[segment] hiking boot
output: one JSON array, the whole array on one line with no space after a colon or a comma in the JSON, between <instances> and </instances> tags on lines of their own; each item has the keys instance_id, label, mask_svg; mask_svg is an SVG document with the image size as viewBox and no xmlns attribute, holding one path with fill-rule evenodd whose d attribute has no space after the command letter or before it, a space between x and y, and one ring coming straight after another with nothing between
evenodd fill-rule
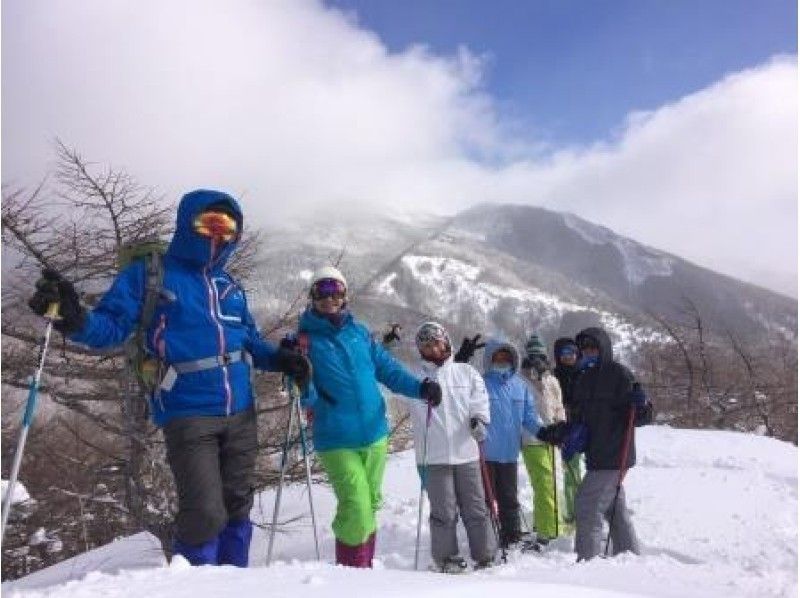
<instances>
[{"instance_id":1,"label":"hiking boot","mask_svg":"<svg viewBox=\"0 0 800 598\"><path fill-rule=\"evenodd\" d=\"M447 557L440 563L435 563L432 567L435 571L448 574L459 574L464 573L467 569L467 562L461 557L459 555Z\"/></svg>"},{"instance_id":2,"label":"hiking boot","mask_svg":"<svg viewBox=\"0 0 800 598\"><path fill-rule=\"evenodd\" d=\"M538 537L533 540L528 540L522 543L521 550L523 553L527 553L534 552L540 553L544 551L546 547L550 542L549 538L542 537Z\"/></svg>"},{"instance_id":3,"label":"hiking boot","mask_svg":"<svg viewBox=\"0 0 800 598\"><path fill-rule=\"evenodd\" d=\"M473 569L476 571L490 568L496 566L495 558L486 559L479 561L475 562Z\"/></svg>"}]
</instances>

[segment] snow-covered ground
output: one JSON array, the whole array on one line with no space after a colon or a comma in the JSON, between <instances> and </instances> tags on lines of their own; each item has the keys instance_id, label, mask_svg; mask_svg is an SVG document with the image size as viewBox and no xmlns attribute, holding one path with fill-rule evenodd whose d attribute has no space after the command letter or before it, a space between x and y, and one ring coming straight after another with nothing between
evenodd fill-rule
<instances>
[{"instance_id":1,"label":"snow-covered ground","mask_svg":"<svg viewBox=\"0 0 800 598\"><path fill-rule=\"evenodd\" d=\"M265 568L266 534L258 529L252 547L250 569L242 570L226 567L191 568L183 561L165 567L155 545L143 533L3 586L4 596L123 597L159 596L197 598L209 596L320 598L397 596L475 598L502 594L503 598L540 596L545 597L597 598L615 596L694 597L797 596L797 448L789 444L746 434L651 427L638 430L639 465L625 478L629 501L646 552L641 558L630 555L576 564L569 538L561 538L551 550L541 555L510 554L509 563L484 572L454 576L412 571L417 508L418 482L411 451L391 456L386 473L375 570L353 570L332 565L334 550L329 524L334 502L328 487L315 487L314 496L321 536L323 562L316 562L308 514L308 501L302 485L289 488L285 495L281 520L299 516L276 540L274 565ZM273 494L267 491L256 502L252 515L257 522L271 519ZM526 474L520 468L520 496L529 510L531 493ZM424 567L428 564L426 524L423 529Z\"/></svg>"}]
</instances>

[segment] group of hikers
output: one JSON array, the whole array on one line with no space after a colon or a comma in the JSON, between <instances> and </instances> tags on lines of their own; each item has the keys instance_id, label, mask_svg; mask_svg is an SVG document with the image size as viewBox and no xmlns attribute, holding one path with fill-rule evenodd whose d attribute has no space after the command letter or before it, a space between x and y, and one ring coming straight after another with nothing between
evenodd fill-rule
<instances>
[{"instance_id":1,"label":"group of hikers","mask_svg":"<svg viewBox=\"0 0 800 598\"><path fill-rule=\"evenodd\" d=\"M466 528L471 557L477 569L495 565L499 548L539 549L561 534L562 522L574 523L577 560L591 559L603 552L604 519L608 524L614 553L640 551L621 485L623 473L635 463L634 427L653 421L652 404L629 370L615 361L609 336L600 328L586 328L574 338L560 338L554 345L555 367L551 367L547 349L536 334L526 343L522 360L514 345L500 340L465 339L455 354L449 334L439 322L424 322L414 334L421 365L413 372L392 355L391 341L397 338L397 327L381 341L349 311L347 279L333 266L322 267L311 277L308 306L300 317L297 334L277 345L262 338L249 309L245 292L224 268L242 235L243 215L235 199L222 191L196 190L185 195L179 204L175 232L163 258L163 292L145 329L147 351L158 361L159 380L149 399L155 424L161 426L178 496L173 552L196 564L247 566L253 525L248 516L253 505L257 431L251 369L284 372L303 390L302 403L311 415L315 451L338 500L333 525L338 565L372 567L389 433L385 402L379 383L404 398L411 410L417 466L430 504L431 557L436 570L454 573L467 567L459 553L456 530L459 517ZM93 310L83 306L73 285L57 271L45 270L28 305L41 316L56 302L60 317L53 326L73 341L97 348L121 345L141 321L149 282L147 264L139 259L121 271ZM521 452L534 489L534 536L523 542L516 475ZM561 448L565 481L564 514L558 514L555 447ZM481 347L485 356L482 375L469 362ZM586 475L581 477L581 461L585 458Z\"/></svg>"}]
</instances>

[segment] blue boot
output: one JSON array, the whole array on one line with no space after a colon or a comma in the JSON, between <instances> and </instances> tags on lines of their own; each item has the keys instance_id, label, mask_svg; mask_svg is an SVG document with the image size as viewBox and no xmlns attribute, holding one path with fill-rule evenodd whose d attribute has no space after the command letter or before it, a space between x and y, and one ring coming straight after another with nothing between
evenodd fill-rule
<instances>
[{"instance_id":1,"label":"blue boot","mask_svg":"<svg viewBox=\"0 0 800 598\"><path fill-rule=\"evenodd\" d=\"M178 539L175 540L173 548L174 554L179 554L186 558L193 566L206 565L219 565L219 552L220 542L218 536L206 542L196 545L192 545L185 543Z\"/></svg>"},{"instance_id":2,"label":"blue boot","mask_svg":"<svg viewBox=\"0 0 800 598\"><path fill-rule=\"evenodd\" d=\"M218 536L219 546L219 565L233 565L239 567L248 567L249 549L252 536L253 523L249 520L235 520L229 521L227 525Z\"/></svg>"}]
</instances>

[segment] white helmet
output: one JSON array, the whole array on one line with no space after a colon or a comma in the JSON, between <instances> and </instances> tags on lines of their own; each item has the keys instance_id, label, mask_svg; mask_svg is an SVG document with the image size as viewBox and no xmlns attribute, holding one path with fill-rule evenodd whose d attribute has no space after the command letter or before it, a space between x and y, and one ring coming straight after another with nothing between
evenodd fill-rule
<instances>
[{"instance_id":1,"label":"white helmet","mask_svg":"<svg viewBox=\"0 0 800 598\"><path fill-rule=\"evenodd\" d=\"M342 283L347 289L347 282L340 270L332 266L325 266L315 271L312 277L311 282L312 287L317 281L328 279L336 280Z\"/></svg>"}]
</instances>

